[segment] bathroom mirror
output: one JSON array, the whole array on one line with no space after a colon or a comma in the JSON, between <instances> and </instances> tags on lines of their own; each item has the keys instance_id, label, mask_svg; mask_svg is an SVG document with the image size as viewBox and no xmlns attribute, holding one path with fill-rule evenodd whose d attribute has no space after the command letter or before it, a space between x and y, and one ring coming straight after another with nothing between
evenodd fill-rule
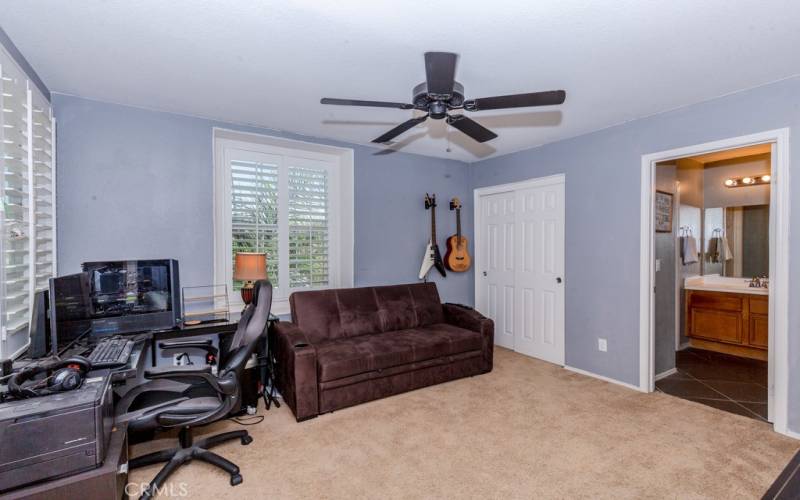
<instances>
[{"instance_id":1,"label":"bathroom mirror","mask_svg":"<svg viewBox=\"0 0 800 500\"><path fill-rule=\"evenodd\" d=\"M769 204L743 206L705 208L703 213L702 264L702 274L746 278L769 275Z\"/></svg>"}]
</instances>

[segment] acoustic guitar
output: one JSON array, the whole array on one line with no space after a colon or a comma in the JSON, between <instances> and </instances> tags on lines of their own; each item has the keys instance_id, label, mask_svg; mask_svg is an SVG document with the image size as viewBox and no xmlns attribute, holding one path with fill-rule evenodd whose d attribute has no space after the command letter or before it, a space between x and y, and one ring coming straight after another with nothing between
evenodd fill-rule
<instances>
[{"instance_id":1,"label":"acoustic guitar","mask_svg":"<svg viewBox=\"0 0 800 500\"><path fill-rule=\"evenodd\" d=\"M462 206L459 198L455 197L450 201L450 209L456 211L457 230L456 234L447 238L447 249L444 261L447 268L454 272L465 272L471 267L471 257L468 252L468 239L462 235L460 214Z\"/></svg>"},{"instance_id":2,"label":"acoustic guitar","mask_svg":"<svg viewBox=\"0 0 800 500\"><path fill-rule=\"evenodd\" d=\"M426 193L425 202L425 208L431 210L431 236L428 244L426 248L419 274L419 279L423 279L434 266L444 278L446 275L445 267L442 260L436 238L436 225L435 216L436 202L435 193L432 197Z\"/></svg>"}]
</instances>

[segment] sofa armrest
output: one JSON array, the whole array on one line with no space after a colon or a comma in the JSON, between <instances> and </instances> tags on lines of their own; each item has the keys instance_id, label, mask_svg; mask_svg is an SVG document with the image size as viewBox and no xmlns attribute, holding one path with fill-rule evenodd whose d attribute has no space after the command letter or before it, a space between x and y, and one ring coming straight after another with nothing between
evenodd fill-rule
<instances>
[{"instance_id":1,"label":"sofa armrest","mask_svg":"<svg viewBox=\"0 0 800 500\"><path fill-rule=\"evenodd\" d=\"M273 352L277 367L276 372L276 384L279 391L288 405L293 411L298 421L309 419L318 416L318 390L316 349L309 342L302 330L293 323L283 322L274 323L272 343Z\"/></svg>"},{"instance_id":2,"label":"sofa armrest","mask_svg":"<svg viewBox=\"0 0 800 500\"><path fill-rule=\"evenodd\" d=\"M443 309L445 320L448 324L480 333L483 340L483 346L484 368L485 372L491 372L493 365L494 325L492 320L484 316L477 311L469 307L450 303L444 303Z\"/></svg>"}]
</instances>

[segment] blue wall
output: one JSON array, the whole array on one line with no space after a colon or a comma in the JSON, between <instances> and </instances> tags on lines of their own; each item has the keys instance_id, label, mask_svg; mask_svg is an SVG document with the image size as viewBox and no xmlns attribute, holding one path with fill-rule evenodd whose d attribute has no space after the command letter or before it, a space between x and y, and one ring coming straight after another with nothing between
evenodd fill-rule
<instances>
[{"instance_id":1,"label":"blue wall","mask_svg":"<svg viewBox=\"0 0 800 500\"><path fill-rule=\"evenodd\" d=\"M471 187L476 188L560 173L566 173L566 364L635 385L639 378L639 247L641 155L779 128L792 127L790 165L800 165L800 78L794 78L574 138L473 164L471 168ZM800 432L800 310L797 306L800 295L800 265L800 222L800 174L793 174L790 188L795 200L792 206L790 234L789 409L789 428ZM608 353L597 351L597 337L608 338Z\"/></svg>"},{"instance_id":2,"label":"blue wall","mask_svg":"<svg viewBox=\"0 0 800 500\"><path fill-rule=\"evenodd\" d=\"M213 279L213 179L212 130L215 126L351 148L355 151L355 285L362 286L416 281L430 227L429 214L423 207L424 192L436 193L442 202L437 217L440 246L455 229L455 218L446 211L447 200L454 195L468 201L468 171L461 162L400 153L376 154L380 149L315 139L279 132L53 94L57 128L57 176L58 274L76 272L84 260L171 257L179 259L183 286L210 284ZM474 294L471 275L450 273L445 280L431 273L444 300L472 304ZM471 233L471 217L466 217L464 230Z\"/></svg>"}]
</instances>

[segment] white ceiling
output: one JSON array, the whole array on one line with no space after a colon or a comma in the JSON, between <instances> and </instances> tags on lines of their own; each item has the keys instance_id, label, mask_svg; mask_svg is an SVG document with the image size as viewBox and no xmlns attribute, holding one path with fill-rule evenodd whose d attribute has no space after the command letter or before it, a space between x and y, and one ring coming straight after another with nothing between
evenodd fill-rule
<instances>
[{"instance_id":1,"label":"white ceiling","mask_svg":"<svg viewBox=\"0 0 800 500\"><path fill-rule=\"evenodd\" d=\"M413 115L411 111L319 105L321 96L408 102L412 86L424 80L423 52L433 50L459 52L457 80L464 84L468 98L564 88L568 99L562 107L471 113L472 117L501 136L481 146L454 130L446 134L444 122L431 120L403 135L394 147L409 152L469 161L536 146L799 74L800 4L797 0L508 0L298 1L276 0L3 0L1 24L51 90L100 100L171 111L364 144Z\"/></svg>"}]
</instances>

